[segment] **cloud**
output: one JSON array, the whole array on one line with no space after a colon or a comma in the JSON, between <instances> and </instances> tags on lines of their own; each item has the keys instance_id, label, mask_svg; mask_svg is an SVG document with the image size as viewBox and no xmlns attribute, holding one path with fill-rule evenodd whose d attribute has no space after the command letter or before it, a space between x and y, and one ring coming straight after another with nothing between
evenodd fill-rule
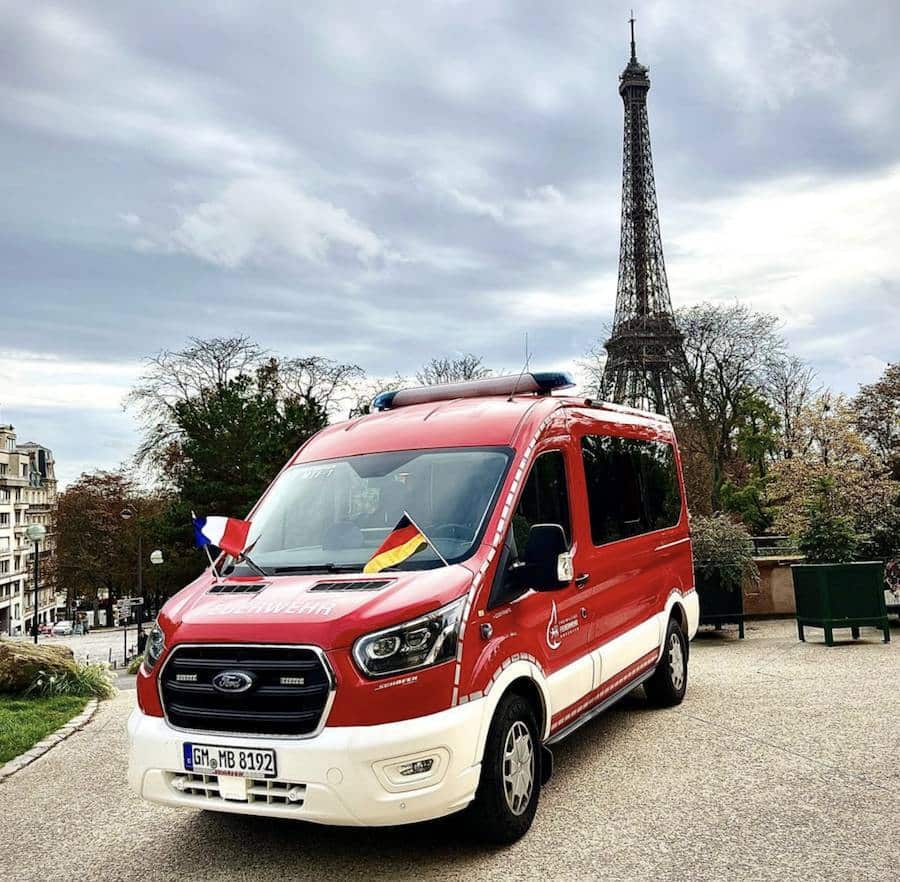
<instances>
[{"instance_id":1,"label":"cloud","mask_svg":"<svg viewBox=\"0 0 900 882\"><path fill-rule=\"evenodd\" d=\"M0 245L7 344L18 351L0 363L0 403L22 430L57 448L58 462L114 464L134 435L117 405L141 355L184 345L185 337L244 333L289 356L314 352L360 363L374 375L411 374L430 356L476 350L496 367L519 368L525 330L539 365L569 365L579 357L612 316L618 263L622 129L618 76L627 60L627 9L581 0L557 5L509 1L304 4L278 0L262 6L239 0L197 10L186 4L157 4L152 14L131 4L31 2L4 5L0 62ZM793 348L813 362L823 381L850 392L897 352L900 275L894 237L900 152L899 4L876 0L865 17L850 0L737 0L733 3L651 0L638 11L638 56L651 67L650 120L664 244L674 304L739 298L781 317Z\"/></svg>"},{"instance_id":2,"label":"cloud","mask_svg":"<svg viewBox=\"0 0 900 882\"><path fill-rule=\"evenodd\" d=\"M106 361L74 360L48 354L19 350L0 350L0 387L3 391L1 405L6 408L38 407L47 408L65 407L89 410L117 410L121 408L122 401L141 371L138 362L121 363Z\"/></svg>"},{"instance_id":3,"label":"cloud","mask_svg":"<svg viewBox=\"0 0 900 882\"><path fill-rule=\"evenodd\" d=\"M283 177L270 176L235 180L214 197L186 211L182 220L162 244L230 270L250 262L261 262L286 256L322 264L333 253L346 251L362 262L372 261L383 252L384 246L375 233L330 202L306 194L293 182Z\"/></svg>"}]
</instances>

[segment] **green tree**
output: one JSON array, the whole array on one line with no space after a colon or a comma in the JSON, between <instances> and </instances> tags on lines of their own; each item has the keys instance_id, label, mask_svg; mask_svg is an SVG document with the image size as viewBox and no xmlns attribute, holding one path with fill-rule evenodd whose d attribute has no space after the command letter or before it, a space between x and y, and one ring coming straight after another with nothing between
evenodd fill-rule
<instances>
[{"instance_id":1,"label":"green tree","mask_svg":"<svg viewBox=\"0 0 900 882\"><path fill-rule=\"evenodd\" d=\"M814 504L822 500L823 487L828 487L828 500L832 510L849 519L855 533L867 543L896 523L896 512L900 483L892 479L884 461L858 430L856 410L845 397L823 393L803 410L796 421L796 448L793 456L774 463L769 472L770 483L767 488L768 503L775 510L775 527L780 531L799 536L806 532Z\"/></svg>"},{"instance_id":2,"label":"green tree","mask_svg":"<svg viewBox=\"0 0 900 882\"><path fill-rule=\"evenodd\" d=\"M757 390L745 389L737 398L734 440L735 460L731 465L731 475L723 483L720 496L724 511L738 515L754 534L765 533L773 524L773 515L766 503L767 471L772 460L779 449L781 422L772 405Z\"/></svg>"},{"instance_id":3,"label":"green tree","mask_svg":"<svg viewBox=\"0 0 900 882\"><path fill-rule=\"evenodd\" d=\"M98 615L102 595L106 596L108 622L112 616L112 603L118 597L136 594L138 532L143 540L144 585L147 586L148 555L157 534L154 524L166 505L157 495L142 492L134 480L124 472L97 471L83 474L60 495L56 520L57 574L59 589L65 592L70 606L75 600L83 599L92 605L95 625L99 624ZM127 508L133 517L124 520L121 514Z\"/></svg>"},{"instance_id":4,"label":"green tree","mask_svg":"<svg viewBox=\"0 0 900 882\"><path fill-rule=\"evenodd\" d=\"M315 356L291 359L272 357L246 338L195 340L184 350L163 352L148 360L145 372L128 399L143 424L144 434L137 460L152 469L166 493L167 505L154 524L165 562L160 571L162 595L167 594L195 578L205 565L205 556L193 547L191 513L245 517L268 485L298 448L312 435L327 424L329 415L348 409L354 399L352 386L362 378L359 368Z\"/></svg>"},{"instance_id":5,"label":"green tree","mask_svg":"<svg viewBox=\"0 0 900 882\"><path fill-rule=\"evenodd\" d=\"M328 416L316 402L283 394L277 364L272 362L251 376L239 375L200 401L182 401L175 406L174 419L180 434L179 457L173 463L172 478L180 501L199 512L244 517L281 468L303 442L326 425Z\"/></svg>"}]
</instances>

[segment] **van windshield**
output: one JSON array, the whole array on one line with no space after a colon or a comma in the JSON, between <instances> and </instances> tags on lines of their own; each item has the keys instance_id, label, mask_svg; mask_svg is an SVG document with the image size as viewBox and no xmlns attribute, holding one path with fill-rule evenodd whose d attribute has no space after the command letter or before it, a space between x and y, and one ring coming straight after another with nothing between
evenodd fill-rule
<instances>
[{"instance_id":1,"label":"van windshield","mask_svg":"<svg viewBox=\"0 0 900 882\"><path fill-rule=\"evenodd\" d=\"M360 571L406 512L440 552L440 557L429 545L394 569L425 569L443 566L441 555L450 563L462 561L473 552L504 477L511 453L508 448L454 448L377 453L295 465L285 471L253 514L249 543L257 542L251 551L252 561L268 574L299 572Z\"/></svg>"}]
</instances>

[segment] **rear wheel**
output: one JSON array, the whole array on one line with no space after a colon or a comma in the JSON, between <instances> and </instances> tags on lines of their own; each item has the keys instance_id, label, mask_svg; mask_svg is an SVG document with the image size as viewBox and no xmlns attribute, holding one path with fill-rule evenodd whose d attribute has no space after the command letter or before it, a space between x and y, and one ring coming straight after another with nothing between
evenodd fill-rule
<instances>
[{"instance_id":1,"label":"rear wheel","mask_svg":"<svg viewBox=\"0 0 900 882\"><path fill-rule=\"evenodd\" d=\"M482 761L481 777L475 798L467 810L467 818L471 828L478 837L495 844L509 844L523 836L531 826L537 807L541 782L541 750L535 715L529 703L521 695L509 694L502 699L496 710L489 732Z\"/></svg>"},{"instance_id":2,"label":"rear wheel","mask_svg":"<svg viewBox=\"0 0 900 882\"><path fill-rule=\"evenodd\" d=\"M645 691L650 702L658 707L668 707L680 704L684 697L687 686L687 639L678 622L672 617L668 625L662 654L653 675L644 683Z\"/></svg>"}]
</instances>

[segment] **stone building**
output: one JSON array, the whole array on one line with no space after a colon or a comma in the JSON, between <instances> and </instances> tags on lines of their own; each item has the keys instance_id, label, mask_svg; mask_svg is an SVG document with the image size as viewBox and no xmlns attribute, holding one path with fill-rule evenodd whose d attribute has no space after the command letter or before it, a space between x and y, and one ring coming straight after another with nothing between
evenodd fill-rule
<instances>
[{"instance_id":1,"label":"stone building","mask_svg":"<svg viewBox=\"0 0 900 882\"><path fill-rule=\"evenodd\" d=\"M41 522L47 529L46 538L40 542L41 568L37 615L39 624L49 624L57 618L57 598L52 582L52 561L55 545L53 531L57 498L57 487L52 451L33 441L18 445L13 425L0 425L0 635L28 633L34 613L34 549L24 533L29 524Z\"/></svg>"}]
</instances>

